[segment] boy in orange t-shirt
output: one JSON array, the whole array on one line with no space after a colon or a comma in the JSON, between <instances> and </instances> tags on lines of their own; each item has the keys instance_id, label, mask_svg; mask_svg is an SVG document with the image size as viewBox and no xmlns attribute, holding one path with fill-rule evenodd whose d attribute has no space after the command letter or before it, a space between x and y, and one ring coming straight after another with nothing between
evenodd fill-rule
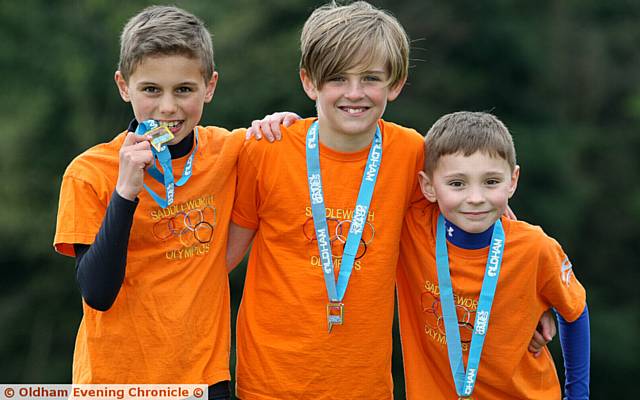
<instances>
[{"instance_id":1,"label":"boy in orange t-shirt","mask_svg":"<svg viewBox=\"0 0 640 400\"><path fill-rule=\"evenodd\" d=\"M232 266L240 258L255 233L237 325L237 396L242 399L390 399L393 395L391 367L395 272L404 211L419 194L415 177L423 162L422 137L417 132L380 119L387 104L398 96L407 78L409 45L406 34L396 19L364 2L344 6L328 5L315 10L306 23L302 33L302 54L300 75L305 92L316 104L318 117L299 121L284 130L282 141L269 145L259 142L247 142L238 163L238 194L233 213L228 252ZM368 200L358 200L361 186L373 196ZM306 162L315 160L315 172L307 174ZM334 279L338 270L350 277ZM353 249L351 256L345 254L344 247ZM310 200L310 176L314 202ZM322 218L326 226L319 229Z\"/></svg>"},{"instance_id":2,"label":"boy in orange t-shirt","mask_svg":"<svg viewBox=\"0 0 640 400\"><path fill-rule=\"evenodd\" d=\"M419 174L422 193L433 204L419 203L408 212L401 242L400 266L397 279L400 319L407 392L408 399L454 399L459 397L478 399L560 399L561 392L553 361L547 349L537 359L527 352L527 345L542 313L553 307L559 314L560 335L566 367L565 399L588 399L589 369L589 326L584 289L574 275L571 263L558 243L535 226L501 217L518 184L519 168L515 163L515 150L508 129L494 116L484 113L459 112L441 117L425 137L425 170Z\"/></svg>"},{"instance_id":3,"label":"boy in orange t-shirt","mask_svg":"<svg viewBox=\"0 0 640 400\"><path fill-rule=\"evenodd\" d=\"M73 384L208 384L210 398L230 398L229 380L230 320L229 290L225 256L228 227L235 194L237 159L244 140L244 129L230 132L223 128L198 126L204 105L212 100L218 76L214 69L213 50L210 33L198 18L176 7L154 6L145 9L128 21L122 33L120 61L115 80L123 100L131 103L135 118L126 130L109 142L92 147L73 160L66 170L62 182L54 246L62 254L76 257L76 275L83 298L83 318L77 335L73 365ZM154 123L161 124L168 142L152 153L149 135L138 135L133 132ZM162 166L162 174L155 168L154 153ZM172 183L167 181L175 173L178 180Z\"/></svg>"},{"instance_id":4,"label":"boy in orange t-shirt","mask_svg":"<svg viewBox=\"0 0 640 400\"><path fill-rule=\"evenodd\" d=\"M317 117L299 121L283 131L283 140L273 145L249 141L240 156L238 168L238 194L233 212L227 253L229 268L235 267L254 237L237 324L237 396L242 399L391 399L393 395L391 364L395 275L402 221L410 204L421 199L416 177L423 164L422 137L415 131L380 119L387 104L399 95L408 75L409 42L405 31L395 18L365 2L357 2L342 6L332 3L316 9L305 23L301 38L300 78L306 94L316 103ZM266 132L281 115L275 114L252 126ZM544 339L531 341L538 346Z\"/></svg>"}]
</instances>

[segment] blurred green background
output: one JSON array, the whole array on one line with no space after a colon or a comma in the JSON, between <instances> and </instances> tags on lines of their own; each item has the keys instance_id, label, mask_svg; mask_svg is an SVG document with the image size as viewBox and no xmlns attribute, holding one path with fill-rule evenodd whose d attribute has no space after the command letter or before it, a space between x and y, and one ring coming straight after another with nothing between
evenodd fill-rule
<instances>
[{"instance_id":1,"label":"blurred green background","mask_svg":"<svg viewBox=\"0 0 640 400\"><path fill-rule=\"evenodd\" d=\"M511 204L519 218L541 225L562 244L572 260L576 274L587 289L592 329L592 399L617 398L632 392L637 379L639 347L640 166L640 2L633 0L452 1L399 0L371 2L394 13L413 39L410 79L400 98L389 106L385 118L425 132L440 115L457 110L489 111L498 115L510 128L515 139L522 172L518 192ZM0 247L2 275L0 282L0 381L4 383L69 383L73 345L81 314L80 296L75 284L73 260L56 254L52 248L60 180L65 168L75 155L96 143L106 141L125 128L133 115L128 105L122 102L112 81L118 58L120 29L129 17L151 2L91 0L80 1L0 0L0 46L2 145L0 199ZM304 20L321 1L289 0L179 1L175 2L204 20L214 35L215 56L220 78L213 103L206 108L203 123L235 128L275 111L290 110L308 116L315 110L301 89L297 74L299 33ZM242 293L243 268L231 274L234 313ZM400 353L397 347L394 369L397 398L404 398ZM559 368L562 363L556 340L552 346Z\"/></svg>"}]
</instances>

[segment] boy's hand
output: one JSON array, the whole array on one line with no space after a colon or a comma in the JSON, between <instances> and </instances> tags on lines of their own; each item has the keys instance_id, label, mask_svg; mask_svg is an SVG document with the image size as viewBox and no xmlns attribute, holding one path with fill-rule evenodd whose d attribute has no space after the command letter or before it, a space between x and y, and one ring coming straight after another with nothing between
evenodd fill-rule
<instances>
[{"instance_id":1,"label":"boy's hand","mask_svg":"<svg viewBox=\"0 0 640 400\"><path fill-rule=\"evenodd\" d=\"M556 327L553 315L550 311L546 311L542 315L537 328L527 350L533 354L535 358L539 357L542 352L543 347L555 337L556 333Z\"/></svg>"},{"instance_id":2,"label":"boy's hand","mask_svg":"<svg viewBox=\"0 0 640 400\"><path fill-rule=\"evenodd\" d=\"M246 140L247 140L254 136L256 140L260 140L264 136L269 142L273 142L275 140L281 140L281 136L280 125L289 126L297 120L301 119L301 117L294 113L288 112L280 112L265 116L262 120L253 120L251 126L246 133Z\"/></svg>"},{"instance_id":3,"label":"boy's hand","mask_svg":"<svg viewBox=\"0 0 640 400\"><path fill-rule=\"evenodd\" d=\"M143 188L144 175L144 170L153 163L153 154L151 150L150 139L147 135L139 135L132 132L128 132L119 153L119 169L118 180L116 186L117 193L122 197L133 202Z\"/></svg>"},{"instance_id":4,"label":"boy's hand","mask_svg":"<svg viewBox=\"0 0 640 400\"><path fill-rule=\"evenodd\" d=\"M517 220L517 217L511 208L507 205L503 215L508 219L513 220Z\"/></svg>"}]
</instances>

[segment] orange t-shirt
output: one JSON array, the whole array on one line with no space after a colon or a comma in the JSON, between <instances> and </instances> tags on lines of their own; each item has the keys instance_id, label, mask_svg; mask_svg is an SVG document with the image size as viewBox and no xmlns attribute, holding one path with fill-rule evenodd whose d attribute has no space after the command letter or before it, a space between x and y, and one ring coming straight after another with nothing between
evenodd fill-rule
<instances>
[{"instance_id":1,"label":"orange t-shirt","mask_svg":"<svg viewBox=\"0 0 640 400\"><path fill-rule=\"evenodd\" d=\"M380 120L383 144L381 165L360 247L344 299L344 325L334 326L331 334L327 332L326 307L328 300L313 224L305 161L305 140L307 131L313 120L307 119L296 123L284 132L282 141L277 143L247 142L239 160L238 193L232 219L238 225L257 230L249 260L243 297L237 322L237 395L243 399L389 399L393 397L391 367L395 274L403 217L417 189L416 176L423 163L423 138L415 131ZM333 254L342 255L341 233L346 235L362 179L369 148L353 153L339 153L320 144L320 162L328 225L332 233Z\"/></svg>"},{"instance_id":2,"label":"orange t-shirt","mask_svg":"<svg viewBox=\"0 0 640 400\"><path fill-rule=\"evenodd\" d=\"M581 316L585 306L585 291L573 274L569 260L558 243L546 235L540 228L521 221L509 220L502 218L506 238L503 259L474 391L471 397L477 399L560 399L561 391L553 361L547 348L538 359L526 350L543 312L553 307L569 322ZM397 278L400 320L407 394L407 399L457 399L448 357L435 260L435 239L438 211L437 205L424 202L409 209L402 235L400 262ZM448 244L449 258L454 297L459 321L465 367L489 248L467 250Z\"/></svg>"},{"instance_id":3,"label":"orange t-shirt","mask_svg":"<svg viewBox=\"0 0 640 400\"><path fill-rule=\"evenodd\" d=\"M100 312L83 303L84 314L77 334L73 364L73 384L102 383L189 383L210 384L229 379L230 325L229 291L225 257L229 221L234 199L238 155L244 140L244 132L240 130L232 132L214 127L198 127L198 147L193 163L192 176L184 186L176 187L174 203L165 209L160 208L144 188L140 193L129 240L125 278L114 304L107 312ZM110 142L95 146L77 157L66 170L62 183L54 244L57 251L68 256L74 256L73 244L91 244L100 227L117 181L120 149L127 132L119 135ZM173 160L173 170L177 180L181 176L188 156ZM145 183L164 197L164 186L145 173Z\"/></svg>"}]
</instances>

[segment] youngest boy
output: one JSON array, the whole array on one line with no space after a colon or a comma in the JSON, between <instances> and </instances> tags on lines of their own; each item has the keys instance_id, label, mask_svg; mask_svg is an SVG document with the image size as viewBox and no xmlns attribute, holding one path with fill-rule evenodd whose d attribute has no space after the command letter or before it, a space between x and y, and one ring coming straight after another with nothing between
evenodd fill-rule
<instances>
[{"instance_id":1,"label":"youngest boy","mask_svg":"<svg viewBox=\"0 0 640 400\"><path fill-rule=\"evenodd\" d=\"M566 369L565 393L568 399L588 398L589 366L589 323L584 289L574 276L571 263L558 243L535 226L501 217L509 199L515 192L519 175L512 139L506 127L494 116L484 113L458 112L439 118L425 138L425 169L418 174L422 191L427 200L438 204L411 208L407 215L401 243L401 254L397 280L401 331L408 398L451 399L459 398L492 399L557 399L561 397L559 382L550 353L545 349L542 356L537 358L527 352L527 345L543 312L553 307L559 312L561 341Z\"/></svg>"}]
</instances>

